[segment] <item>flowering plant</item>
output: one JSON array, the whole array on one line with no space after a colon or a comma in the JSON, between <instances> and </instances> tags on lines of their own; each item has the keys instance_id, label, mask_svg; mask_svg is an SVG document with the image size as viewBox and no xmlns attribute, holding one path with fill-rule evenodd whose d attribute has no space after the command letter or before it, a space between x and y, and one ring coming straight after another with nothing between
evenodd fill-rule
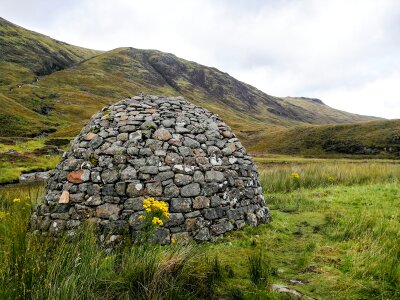
<instances>
[{"instance_id":1,"label":"flowering plant","mask_svg":"<svg viewBox=\"0 0 400 300\"><path fill-rule=\"evenodd\" d=\"M142 219L151 219L151 223L154 225L159 226L163 226L163 221L165 221L169 219L169 217L168 206L166 202L158 200L156 200L153 198L146 198L143 203L143 207L145 212L143 216L142 214Z\"/></svg>"},{"instance_id":2,"label":"flowering plant","mask_svg":"<svg viewBox=\"0 0 400 300\"><path fill-rule=\"evenodd\" d=\"M0 210L0 220L2 220L6 218L9 214L10 213Z\"/></svg>"},{"instance_id":3,"label":"flowering plant","mask_svg":"<svg viewBox=\"0 0 400 300\"><path fill-rule=\"evenodd\" d=\"M292 178L296 180L299 180L301 176L300 175L299 173L295 172L294 171L291 175L291 179Z\"/></svg>"},{"instance_id":4,"label":"flowering plant","mask_svg":"<svg viewBox=\"0 0 400 300\"><path fill-rule=\"evenodd\" d=\"M168 209L168 205L166 202L152 198L147 198L143 201L143 205L144 213L138 217L143 223L143 230L141 239L141 243L147 242L154 233L157 228L164 225L165 222L169 220L170 215Z\"/></svg>"}]
</instances>

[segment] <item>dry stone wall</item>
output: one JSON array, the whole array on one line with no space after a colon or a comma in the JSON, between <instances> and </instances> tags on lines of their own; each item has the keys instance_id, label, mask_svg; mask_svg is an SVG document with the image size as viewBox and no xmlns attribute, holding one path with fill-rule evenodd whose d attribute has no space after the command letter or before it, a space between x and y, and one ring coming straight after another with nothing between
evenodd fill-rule
<instances>
[{"instance_id":1,"label":"dry stone wall","mask_svg":"<svg viewBox=\"0 0 400 300\"><path fill-rule=\"evenodd\" d=\"M34 231L58 235L65 231L71 234L86 220L99 225L101 237L114 239L125 234L136 235L140 231L141 221L138 217L143 213L143 200L147 197L154 197L165 201L169 204L170 220L155 233L155 241L166 245L172 239L192 238L198 241L207 241L226 232L242 228L246 223L252 226L267 222L269 218L268 210L265 206L256 166L232 131L217 115L194 105L180 97L162 97L142 95L123 100L96 113L71 144L70 150L66 153L56 169L51 172L44 204L38 206L31 222Z\"/></svg>"}]
</instances>

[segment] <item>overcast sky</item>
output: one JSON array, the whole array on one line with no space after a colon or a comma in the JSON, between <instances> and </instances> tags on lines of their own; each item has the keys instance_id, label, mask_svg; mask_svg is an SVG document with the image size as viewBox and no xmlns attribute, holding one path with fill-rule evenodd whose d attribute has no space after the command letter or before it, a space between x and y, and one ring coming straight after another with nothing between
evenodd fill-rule
<instances>
[{"instance_id":1,"label":"overcast sky","mask_svg":"<svg viewBox=\"0 0 400 300\"><path fill-rule=\"evenodd\" d=\"M217 68L274 96L302 96L319 98L332 107L355 113L400 119L400 0L272 0L268 1L254 0L105 0L34 0L0 0L1 17L22 26L69 43L96 49L107 50L125 46L156 49L176 54L180 57Z\"/></svg>"}]
</instances>

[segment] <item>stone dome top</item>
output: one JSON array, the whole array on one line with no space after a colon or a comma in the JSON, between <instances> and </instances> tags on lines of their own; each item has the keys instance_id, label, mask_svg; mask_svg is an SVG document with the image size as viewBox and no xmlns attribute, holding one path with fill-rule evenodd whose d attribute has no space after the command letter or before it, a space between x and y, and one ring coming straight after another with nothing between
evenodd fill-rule
<instances>
[{"instance_id":1,"label":"stone dome top","mask_svg":"<svg viewBox=\"0 0 400 300\"><path fill-rule=\"evenodd\" d=\"M269 217L258 178L258 172L251 158L230 128L218 116L179 97L170 97L142 95L123 100L96 113L73 141L49 179L44 204L38 206L31 222L33 229L57 235L66 230L72 233L86 219L98 224L103 237L116 237L126 234L136 235L140 229L141 222L138 218L143 212L143 200L147 197L153 197L168 202L171 219L156 231L155 239L162 244L170 243L171 238L192 238L198 241L207 241L228 231L242 228L246 223L253 226L268 221Z\"/></svg>"}]
</instances>

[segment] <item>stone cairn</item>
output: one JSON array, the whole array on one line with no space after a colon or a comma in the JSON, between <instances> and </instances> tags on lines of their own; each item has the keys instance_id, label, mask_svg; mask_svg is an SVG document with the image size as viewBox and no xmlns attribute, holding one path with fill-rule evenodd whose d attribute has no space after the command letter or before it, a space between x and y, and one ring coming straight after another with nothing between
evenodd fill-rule
<instances>
[{"instance_id":1,"label":"stone cairn","mask_svg":"<svg viewBox=\"0 0 400 300\"><path fill-rule=\"evenodd\" d=\"M51 171L44 203L38 206L32 217L31 226L34 231L58 235L65 231L71 234L85 221L98 224L101 239L115 240L125 234L137 235L141 227L141 221L138 217L143 213L143 201L147 196L166 201L169 205L170 219L164 226L157 229L154 239L158 242L166 245L173 239L193 239L199 242L211 240L226 232L242 228L246 223L252 226L269 221L269 212L265 206L256 166L232 131L219 117L179 97L164 97L142 95L123 100L95 114L77 137L71 142L71 146L55 170Z\"/></svg>"}]
</instances>

